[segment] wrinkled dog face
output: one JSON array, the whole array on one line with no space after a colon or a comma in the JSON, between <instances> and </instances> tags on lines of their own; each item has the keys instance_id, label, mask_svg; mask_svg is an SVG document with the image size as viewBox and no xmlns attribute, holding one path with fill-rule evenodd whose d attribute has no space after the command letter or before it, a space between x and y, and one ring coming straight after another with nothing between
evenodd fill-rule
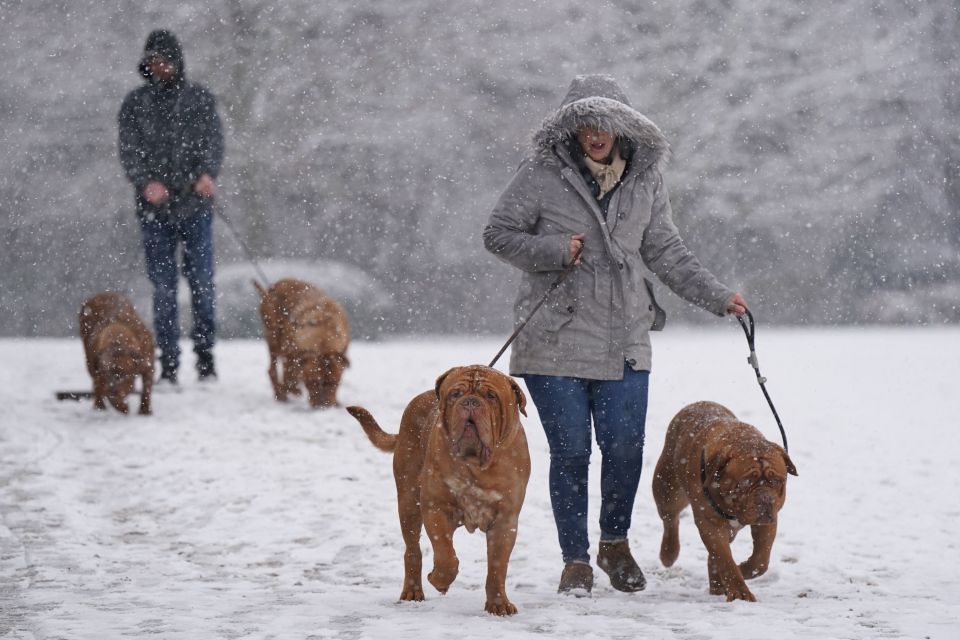
<instances>
[{"instance_id":1,"label":"wrinkled dog face","mask_svg":"<svg viewBox=\"0 0 960 640\"><path fill-rule=\"evenodd\" d=\"M777 447L760 455L735 457L729 460L719 472L718 486L724 507L744 525L761 525L773 522L777 513L784 503L785 497L787 473L797 474L786 453Z\"/></svg>"},{"instance_id":2,"label":"wrinkled dog face","mask_svg":"<svg viewBox=\"0 0 960 640\"><path fill-rule=\"evenodd\" d=\"M482 466L489 465L496 447L504 437L504 431L518 419L518 413L523 411L525 399L516 383L502 374L486 367L475 366L455 368L449 371L438 380L437 391L441 406L443 426L449 440L451 455L455 458L476 460Z\"/></svg>"},{"instance_id":3,"label":"wrinkled dog face","mask_svg":"<svg viewBox=\"0 0 960 640\"><path fill-rule=\"evenodd\" d=\"M349 363L346 357L339 353L307 353L298 358L303 382L308 392L310 405L314 407L327 407L336 405L336 392L344 371Z\"/></svg>"}]
</instances>

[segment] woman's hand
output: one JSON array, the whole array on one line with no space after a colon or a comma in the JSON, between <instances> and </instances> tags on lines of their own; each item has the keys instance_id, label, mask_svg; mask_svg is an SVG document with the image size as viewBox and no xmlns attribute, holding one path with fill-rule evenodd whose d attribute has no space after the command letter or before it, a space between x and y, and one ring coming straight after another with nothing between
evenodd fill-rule
<instances>
[{"instance_id":1,"label":"woman's hand","mask_svg":"<svg viewBox=\"0 0 960 640\"><path fill-rule=\"evenodd\" d=\"M739 317L745 314L747 309L747 303L740 293L735 293L728 302L726 308L727 313L731 313Z\"/></svg>"},{"instance_id":2,"label":"woman's hand","mask_svg":"<svg viewBox=\"0 0 960 640\"><path fill-rule=\"evenodd\" d=\"M581 264L581 258L577 255L581 250L584 244L585 234L579 233L581 234L575 234L570 237L569 246L569 254L571 262L577 265Z\"/></svg>"}]
</instances>

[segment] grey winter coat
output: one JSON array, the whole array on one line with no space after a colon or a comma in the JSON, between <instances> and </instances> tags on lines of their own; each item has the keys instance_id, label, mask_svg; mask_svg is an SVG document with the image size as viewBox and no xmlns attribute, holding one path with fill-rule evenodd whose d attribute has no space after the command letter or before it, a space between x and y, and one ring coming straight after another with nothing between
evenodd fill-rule
<instances>
[{"instance_id":1,"label":"grey winter coat","mask_svg":"<svg viewBox=\"0 0 960 640\"><path fill-rule=\"evenodd\" d=\"M534 137L534 152L524 161L498 201L483 233L486 249L524 272L515 306L515 325L523 321L569 262L570 235L585 233L581 262L536 313L512 345L510 374L538 374L604 380L621 380L625 361L635 370L651 370L650 330L662 327L665 315L657 305L648 279L650 271L682 298L722 317L734 292L719 282L685 246L674 223L661 168L670 148L659 128L631 107L620 86L609 76L590 75L575 78L559 109L544 121ZM606 214L582 174L575 155L580 152L575 140L577 128L585 125L613 133L631 154L619 185L605 199Z\"/></svg>"}]
</instances>

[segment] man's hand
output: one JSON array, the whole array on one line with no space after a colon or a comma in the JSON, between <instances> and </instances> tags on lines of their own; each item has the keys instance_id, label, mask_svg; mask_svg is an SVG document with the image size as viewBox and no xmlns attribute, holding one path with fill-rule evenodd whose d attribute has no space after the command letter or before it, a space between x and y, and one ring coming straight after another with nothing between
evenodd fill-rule
<instances>
[{"instance_id":1,"label":"man's hand","mask_svg":"<svg viewBox=\"0 0 960 640\"><path fill-rule=\"evenodd\" d=\"M747 309L747 303L740 293L735 293L729 301L728 301L726 309L727 313L731 313L739 317L745 314Z\"/></svg>"},{"instance_id":2,"label":"man's hand","mask_svg":"<svg viewBox=\"0 0 960 640\"><path fill-rule=\"evenodd\" d=\"M150 205L159 205L168 200L169 196L169 193L166 187L158 181L149 181L143 189L142 195Z\"/></svg>"},{"instance_id":3,"label":"man's hand","mask_svg":"<svg viewBox=\"0 0 960 640\"><path fill-rule=\"evenodd\" d=\"M213 179L207 174L202 174L193 185L194 191L200 196L204 198L209 198L213 197L216 191L216 185Z\"/></svg>"}]
</instances>

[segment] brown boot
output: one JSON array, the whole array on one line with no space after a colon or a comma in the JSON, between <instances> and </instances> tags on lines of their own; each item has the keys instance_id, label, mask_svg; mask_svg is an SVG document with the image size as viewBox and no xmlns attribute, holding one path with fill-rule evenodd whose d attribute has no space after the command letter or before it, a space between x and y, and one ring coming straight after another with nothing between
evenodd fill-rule
<instances>
[{"instance_id":1,"label":"brown boot","mask_svg":"<svg viewBox=\"0 0 960 640\"><path fill-rule=\"evenodd\" d=\"M626 592L634 592L643 590L646 585L645 577L631 554L628 541L625 539L617 541L600 541L597 560L598 566L608 574L613 588Z\"/></svg>"},{"instance_id":2,"label":"brown boot","mask_svg":"<svg viewBox=\"0 0 960 640\"><path fill-rule=\"evenodd\" d=\"M594 580L592 567L587 563L578 561L574 561L566 564L562 573L557 593L573 595L579 597L588 596L591 592Z\"/></svg>"}]
</instances>

